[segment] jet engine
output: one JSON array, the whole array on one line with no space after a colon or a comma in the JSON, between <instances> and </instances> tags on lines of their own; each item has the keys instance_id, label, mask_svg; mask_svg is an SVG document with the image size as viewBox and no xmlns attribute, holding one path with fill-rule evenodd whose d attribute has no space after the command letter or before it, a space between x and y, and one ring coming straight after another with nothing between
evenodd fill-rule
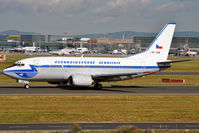
<instances>
[{"instance_id":1,"label":"jet engine","mask_svg":"<svg viewBox=\"0 0 199 133\"><path fill-rule=\"evenodd\" d=\"M93 84L93 80L91 76L92 75L72 75L69 79L69 83L70 85L81 86L91 86Z\"/></svg>"}]
</instances>

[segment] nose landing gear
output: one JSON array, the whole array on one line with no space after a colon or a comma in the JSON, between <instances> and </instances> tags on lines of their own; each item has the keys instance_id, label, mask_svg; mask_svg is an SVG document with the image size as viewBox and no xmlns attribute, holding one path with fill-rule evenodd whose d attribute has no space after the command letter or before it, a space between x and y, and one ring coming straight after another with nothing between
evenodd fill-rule
<instances>
[{"instance_id":1,"label":"nose landing gear","mask_svg":"<svg viewBox=\"0 0 199 133\"><path fill-rule=\"evenodd\" d=\"M22 83L25 84L24 87L25 89L29 89L31 87L29 83L29 81L21 80L17 80L18 83Z\"/></svg>"}]
</instances>

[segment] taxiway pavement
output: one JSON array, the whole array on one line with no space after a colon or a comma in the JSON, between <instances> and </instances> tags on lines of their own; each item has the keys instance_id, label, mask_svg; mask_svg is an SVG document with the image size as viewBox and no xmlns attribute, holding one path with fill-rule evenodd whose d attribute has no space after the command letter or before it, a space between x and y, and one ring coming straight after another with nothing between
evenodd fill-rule
<instances>
[{"instance_id":1,"label":"taxiway pavement","mask_svg":"<svg viewBox=\"0 0 199 133\"><path fill-rule=\"evenodd\" d=\"M103 89L99 90L95 90L94 88L84 87L74 87L68 86L64 87L48 86L32 86L32 87L28 89L24 89L23 86L0 86L0 94L1 96L6 95L4 96L15 95L29 95L27 96L36 95L84 95L199 95L199 86L123 86L115 85L113 86L104 86Z\"/></svg>"},{"instance_id":2,"label":"taxiway pavement","mask_svg":"<svg viewBox=\"0 0 199 133\"><path fill-rule=\"evenodd\" d=\"M144 122L142 123L143 122L139 123L79 123L83 130L110 130L115 129L122 126L132 126L141 129L160 129L158 130L165 129L193 129L199 129L199 123L173 123L153 122L149 123L151 122L146 123ZM0 131L25 131L32 130L30 131L37 130L59 130L68 130L72 128L74 124L75 123L42 123L24 124L16 124L12 123L14 124L0 124Z\"/></svg>"}]
</instances>

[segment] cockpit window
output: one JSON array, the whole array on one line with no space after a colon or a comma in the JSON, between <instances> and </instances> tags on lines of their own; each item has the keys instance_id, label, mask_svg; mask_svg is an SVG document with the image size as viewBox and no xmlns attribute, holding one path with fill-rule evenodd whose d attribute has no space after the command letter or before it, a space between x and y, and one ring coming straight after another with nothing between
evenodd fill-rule
<instances>
[{"instance_id":1,"label":"cockpit window","mask_svg":"<svg viewBox=\"0 0 199 133\"><path fill-rule=\"evenodd\" d=\"M20 67L26 65L24 63L18 62L16 63L14 63L11 67L15 66L19 66Z\"/></svg>"},{"instance_id":2,"label":"cockpit window","mask_svg":"<svg viewBox=\"0 0 199 133\"><path fill-rule=\"evenodd\" d=\"M15 66L20 67L25 66L25 64L20 62L17 62L12 65L6 68L14 67Z\"/></svg>"}]
</instances>

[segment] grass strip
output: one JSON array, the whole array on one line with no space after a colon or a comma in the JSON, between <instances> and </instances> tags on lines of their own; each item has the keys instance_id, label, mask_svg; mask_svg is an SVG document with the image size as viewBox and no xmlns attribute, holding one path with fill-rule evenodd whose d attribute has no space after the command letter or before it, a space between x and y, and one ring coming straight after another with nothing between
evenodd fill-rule
<instances>
[{"instance_id":1,"label":"grass strip","mask_svg":"<svg viewBox=\"0 0 199 133\"><path fill-rule=\"evenodd\" d=\"M199 119L199 96L0 96L0 123L26 123L49 122L197 122Z\"/></svg>"}]
</instances>

